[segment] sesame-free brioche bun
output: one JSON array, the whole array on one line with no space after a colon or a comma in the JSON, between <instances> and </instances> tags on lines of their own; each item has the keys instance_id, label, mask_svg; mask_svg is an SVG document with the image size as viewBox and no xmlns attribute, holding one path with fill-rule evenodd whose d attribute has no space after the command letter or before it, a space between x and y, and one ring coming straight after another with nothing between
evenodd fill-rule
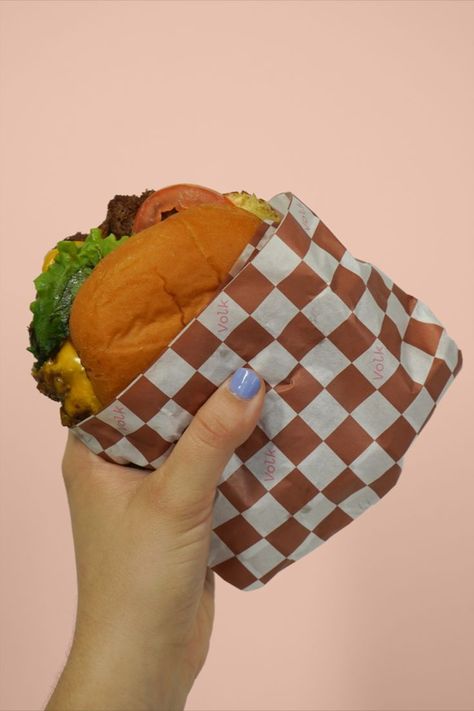
<instances>
[{"instance_id":1,"label":"sesame-free brioche bun","mask_svg":"<svg viewBox=\"0 0 474 711\"><path fill-rule=\"evenodd\" d=\"M69 323L71 341L78 354L101 404L106 407L138 375L150 366L179 332L209 303L243 250L263 223L252 213L232 205L205 204L184 210L134 235L124 244L103 258L79 289L72 305Z\"/></svg>"}]
</instances>

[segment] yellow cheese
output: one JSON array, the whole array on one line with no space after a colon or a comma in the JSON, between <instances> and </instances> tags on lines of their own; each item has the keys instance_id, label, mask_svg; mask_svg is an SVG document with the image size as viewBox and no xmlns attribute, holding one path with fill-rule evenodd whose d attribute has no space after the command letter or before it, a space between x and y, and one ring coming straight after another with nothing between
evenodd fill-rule
<instances>
[{"instance_id":1,"label":"yellow cheese","mask_svg":"<svg viewBox=\"0 0 474 711\"><path fill-rule=\"evenodd\" d=\"M270 204L263 199L258 197L254 194L250 194L244 190L240 192L235 192L225 193L225 197L235 204L236 206L246 210L254 214L262 220L270 219L274 222L279 223L281 219L281 215L272 208Z\"/></svg>"},{"instance_id":2,"label":"yellow cheese","mask_svg":"<svg viewBox=\"0 0 474 711\"><path fill-rule=\"evenodd\" d=\"M97 413L102 407L94 392L92 385L82 365L79 357L71 342L67 339L55 357L49 359L33 374L39 385L39 389L46 395L62 402L61 413L61 418L64 425L71 426L88 416Z\"/></svg>"},{"instance_id":3,"label":"yellow cheese","mask_svg":"<svg viewBox=\"0 0 474 711\"><path fill-rule=\"evenodd\" d=\"M57 248L52 248L46 255L43 262L42 271L43 272L47 271L54 261L56 257L59 252Z\"/></svg>"}]
</instances>

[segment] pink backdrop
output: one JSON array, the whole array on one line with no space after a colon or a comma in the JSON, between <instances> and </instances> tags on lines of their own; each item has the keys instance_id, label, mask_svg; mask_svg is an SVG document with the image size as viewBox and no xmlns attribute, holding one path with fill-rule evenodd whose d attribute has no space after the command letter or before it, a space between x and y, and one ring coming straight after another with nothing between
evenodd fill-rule
<instances>
[{"instance_id":1,"label":"pink backdrop","mask_svg":"<svg viewBox=\"0 0 474 711\"><path fill-rule=\"evenodd\" d=\"M337 3L287 2L1 2L2 210L2 339L1 628L0 708L10 711L42 708L62 666L72 634L75 608L75 574L70 525L59 465L66 432L60 428L57 407L35 392L26 340L33 280L50 245L64 236L100 223L110 196L181 181L201 183L224 191L245 188L266 197L290 189L311 206L355 255L378 265L406 290L428 303L464 351L465 367L405 460L405 471L395 489L357 521L259 591L244 594L218 581L216 626L209 659L188 700L189 711L378 710L472 709L474 705L473 466L467 455L472 437L473 345L472 310L474 118L474 4L466 2Z\"/></svg>"}]
</instances>

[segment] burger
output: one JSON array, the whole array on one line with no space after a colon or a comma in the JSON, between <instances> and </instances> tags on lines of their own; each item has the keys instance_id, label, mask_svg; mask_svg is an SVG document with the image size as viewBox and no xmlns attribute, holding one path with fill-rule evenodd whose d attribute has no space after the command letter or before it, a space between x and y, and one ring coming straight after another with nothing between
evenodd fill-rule
<instances>
[{"instance_id":1,"label":"burger","mask_svg":"<svg viewBox=\"0 0 474 711\"><path fill-rule=\"evenodd\" d=\"M31 371L40 392L61 404L60 413L62 425L71 427L110 404L135 378L152 364L181 330L204 309L220 288L244 248L265 225L263 221L279 222L281 216L264 200L244 191L223 193L197 185L179 184L130 196L117 195L109 202L105 220L87 233L78 232L58 242L45 256L41 274L35 279L36 297L30 307L33 317L29 327L29 350L36 358Z\"/></svg>"}]
</instances>

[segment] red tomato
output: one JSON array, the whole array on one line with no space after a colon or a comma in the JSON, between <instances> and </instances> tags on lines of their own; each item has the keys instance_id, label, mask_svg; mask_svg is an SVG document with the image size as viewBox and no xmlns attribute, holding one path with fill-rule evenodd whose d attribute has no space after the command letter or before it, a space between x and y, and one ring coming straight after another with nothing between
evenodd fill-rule
<instances>
[{"instance_id":1,"label":"red tomato","mask_svg":"<svg viewBox=\"0 0 474 711\"><path fill-rule=\"evenodd\" d=\"M133 233L139 232L161 221L163 213L170 211L177 211L207 203L233 204L220 193L211 189L197 185L189 184L177 184L156 191L149 196L141 205L136 214L133 225Z\"/></svg>"}]
</instances>

